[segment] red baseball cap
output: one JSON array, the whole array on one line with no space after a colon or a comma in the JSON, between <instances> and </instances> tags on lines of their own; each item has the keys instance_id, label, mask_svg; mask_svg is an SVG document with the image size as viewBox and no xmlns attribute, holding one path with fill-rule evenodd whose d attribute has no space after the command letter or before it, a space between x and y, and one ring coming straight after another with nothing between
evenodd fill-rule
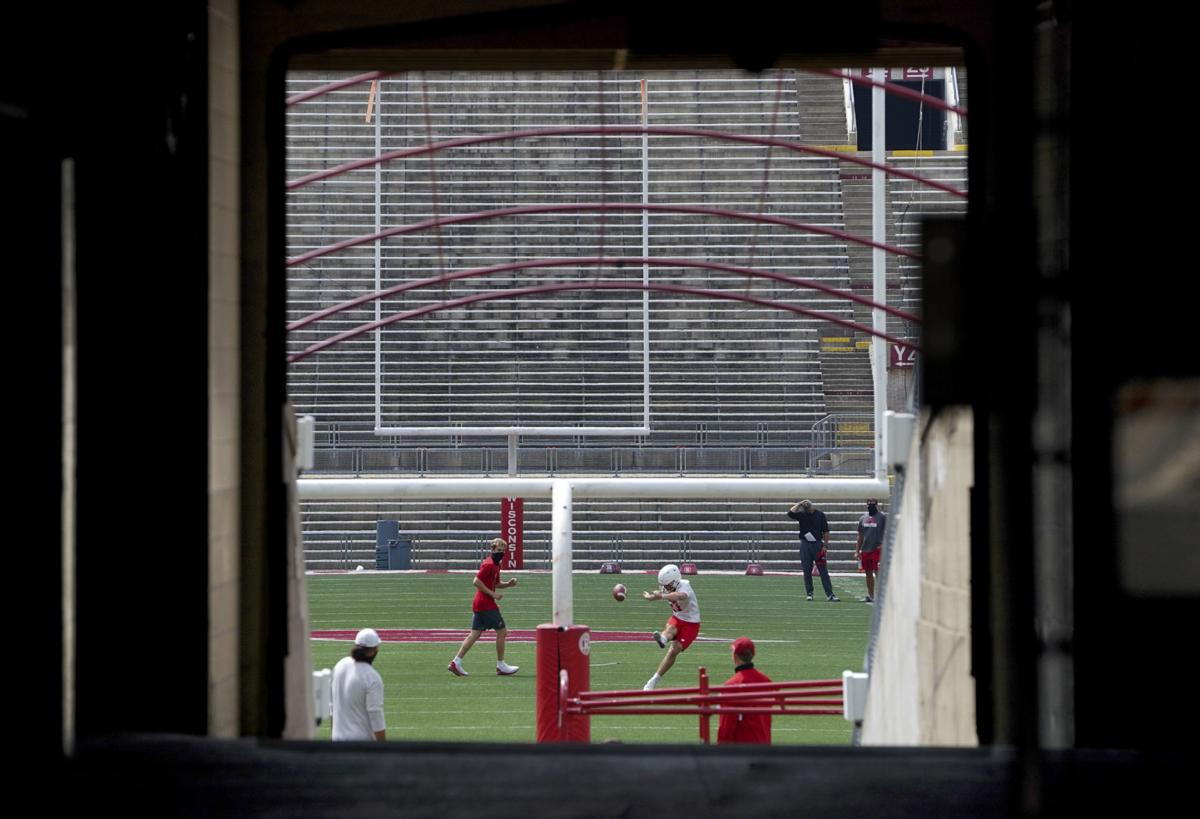
<instances>
[{"instance_id":1,"label":"red baseball cap","mask_svg":"<svg viewBox=\"0 0 1200 819\"><path fill-rule=\"evenodd\" d=\"M754 643L748 637L739 637L732 643L732 649L735 654L754 656L756 651Z\"/></svg>"}]
</instances>

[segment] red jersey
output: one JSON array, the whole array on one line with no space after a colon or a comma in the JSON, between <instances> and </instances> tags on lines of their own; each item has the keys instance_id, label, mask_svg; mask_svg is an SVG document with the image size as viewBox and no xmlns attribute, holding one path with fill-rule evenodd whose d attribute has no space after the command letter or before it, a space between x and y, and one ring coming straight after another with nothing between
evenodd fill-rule
<instances>
[{"instance_id":1,"label":"red jersey","mask_svg":"<svg viewBox=\"0 0 1200 819\"><path fill-rule=\"evenodd\" d=\"M495 591L500 578L500 566L493 561L489 555L481 565L476 578L482 581L489 590ZM478 612L499 609L497 602L490 596L477 589L475 595L472 606L472 612Z\"/></svg>"},{"instance_id":2,"label":"red jersey","mask_svg":"<svg viewBox=\"0 0 1200 819\"><path fill-rule=\"evenodd\" d=\"M771 716L767 714L744 714L730 712L722 714L719 718L717 743L748 743L771 744ZM769 677L755 669L752 664L739 667L737 671L724 685L731 686L749 683L771 682Z\"/></svg>"}]
</instances>

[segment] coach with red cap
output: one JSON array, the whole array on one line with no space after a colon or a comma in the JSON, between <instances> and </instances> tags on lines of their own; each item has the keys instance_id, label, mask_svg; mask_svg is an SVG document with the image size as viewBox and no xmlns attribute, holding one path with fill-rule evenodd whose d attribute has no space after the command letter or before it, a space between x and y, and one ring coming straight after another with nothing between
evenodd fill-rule
<instances>
[{"instance_id":1,"label":"coach with red cap","mask_svg":"<svg viewBox=\"0 0 1200 819\"><path fill-rule=\"evenodd\" d=\"M718 743L748 743L771 744L771 716L767 714L755 714L739 713L722 709L718 729ZM735 673L724 685L729 686L771 682L769 677L756 669L754 665L755 644L748 637L739 637L733 642L732 651Z\"/></svg>"}]
</instances>

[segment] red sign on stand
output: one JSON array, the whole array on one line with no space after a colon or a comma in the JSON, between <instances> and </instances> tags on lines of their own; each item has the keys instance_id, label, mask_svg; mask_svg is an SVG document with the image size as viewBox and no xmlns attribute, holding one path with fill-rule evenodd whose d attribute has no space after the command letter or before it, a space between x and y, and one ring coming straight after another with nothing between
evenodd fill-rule
<instances>
[{"instance_id":1,"label":"red sign on stand","mask_svg":"<svg viewBox=\"0 0 1200 819\"><path fill-rule=\"evenodd\" d=\"M523 498L503 498L501 508L501 538L507 543L507 550L504 558L501 563L501 569L523 569Z\"/></svg>"},{"instance_id":2,"label":"red sign on stand","mask_svg":"<svg viewBox=\"0 0 1200 819\"><path fill-rule=\"evenodd\" d=\"M913 346L894 343L889 343L889 369L900 368L911 368L915 366L917 351Z\"/></svg>"}]
</instances>

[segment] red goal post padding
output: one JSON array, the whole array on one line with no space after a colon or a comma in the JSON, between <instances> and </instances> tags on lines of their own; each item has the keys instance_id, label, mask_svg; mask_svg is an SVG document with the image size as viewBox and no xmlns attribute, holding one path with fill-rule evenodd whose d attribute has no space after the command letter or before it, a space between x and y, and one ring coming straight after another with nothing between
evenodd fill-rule
<instances>
[{"instance_id":1,"label":"red goal post padding","mask_svg":"<svg viewBox=\"0 0 1200 819\"><path fill-rule=\"evenodd\" d=\"M586 716L565 713L564 704L568 698L585 693L590 683L590 629L586 626L557 626L545 624L538 626L536 632L536 742L590 742L590 722Z\"/></svg>"}]
</instances>

